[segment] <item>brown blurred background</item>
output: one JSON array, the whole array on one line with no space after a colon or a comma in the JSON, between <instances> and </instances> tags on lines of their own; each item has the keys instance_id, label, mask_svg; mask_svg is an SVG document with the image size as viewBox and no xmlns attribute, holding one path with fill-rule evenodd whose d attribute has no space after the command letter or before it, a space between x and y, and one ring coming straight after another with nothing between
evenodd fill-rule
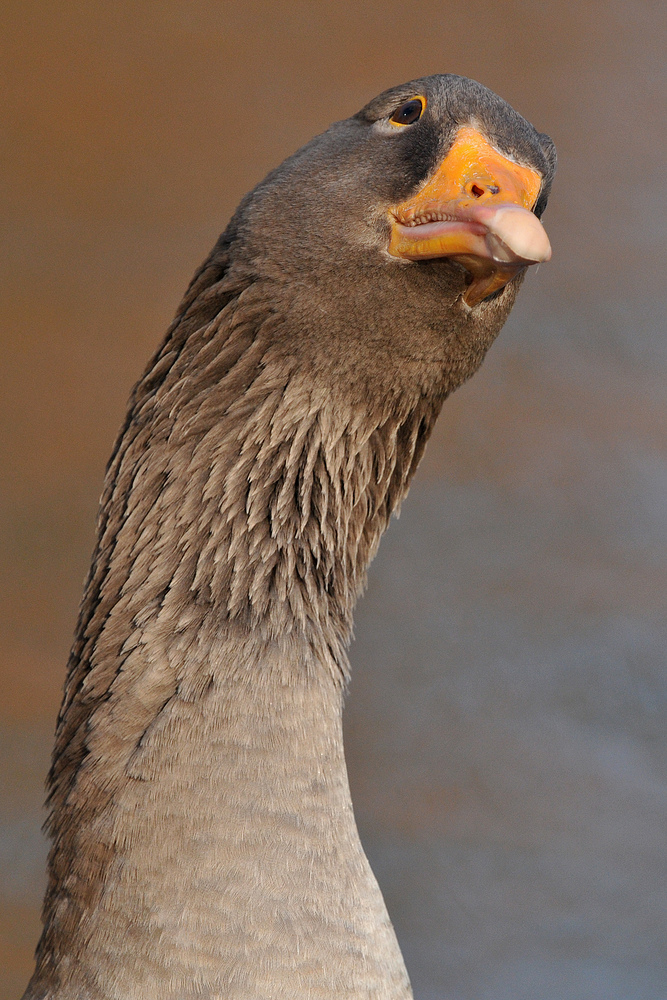
<instances>
[{"instance_id":1,"label":"brown blurred background","mask_svg":"<svg viewBox=\"0 0 667 1000\"><path fill-rule=\"evenodd\" d=\"M557 142L561 166L545 221L554 246L554 261L528 277L515 312L479 374L448 402L403 514L385 539L358 614L346 746L359 825L401 939L418 1000L663 1000L667 995L667 788L665 584L667 580L667 343L665 338L667 15L663 2L595 1L584 4L535 0L276 2L181 0L60 3L4 0L0 14L3 134L1 530L0 1000L18 998L30 972L44 878L42 786L106 460L131 387L164 332L193 270L212 245L242 194L299 145L388 86L420 75L449 71L472 76L498 92Z\"/></svg>"}]
</instances>

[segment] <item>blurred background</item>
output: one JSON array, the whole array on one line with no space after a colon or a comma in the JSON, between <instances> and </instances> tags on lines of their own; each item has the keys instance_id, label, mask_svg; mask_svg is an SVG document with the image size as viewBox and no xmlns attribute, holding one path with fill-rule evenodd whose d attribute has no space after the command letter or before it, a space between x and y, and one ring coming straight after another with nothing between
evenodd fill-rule
<instances>
[{"instance_id":1,"label":"blurred background","mask_svg":"<svg viewBox=\"0 0 667 1000\"><path fill-rule=\"evenodd\" d=\"M91 0L67 3L4 0L0 14L2 100L2 295L0 567L0 1000L19 998L31 971L44 880L43 783L106 461L133 383L163 335L193 270L206 255L241 196L295 148L390 85L437 71L467 74L494 89L556 141L561 165L545 220L555 259L528 276L514 313L478 375L448 401L402 514L384 540L358 613L346 721L349 770L360 830L398 932L418 1000L663 1000L667 995L667 700L665 588L667 581L666 78L667 8L659 2L508 0L234 2L230 0Z\"/></svg>"}]
</instances>

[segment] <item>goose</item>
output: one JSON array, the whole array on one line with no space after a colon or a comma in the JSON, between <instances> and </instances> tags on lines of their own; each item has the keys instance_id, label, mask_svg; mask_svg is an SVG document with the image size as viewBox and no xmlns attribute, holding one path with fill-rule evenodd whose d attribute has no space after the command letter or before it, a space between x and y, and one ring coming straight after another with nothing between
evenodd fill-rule
<instances>
[{"instance_id":1,"label":"goose","mask_svg":"<svg viewBox=\"0 0 667 1000\"><path fill-rule=\"evenodd\" d=\"M378 1000L405 1000L413 994L392 926L356 830L343 751L341 720L353 608L384 530L408 488L445 397L475 372L510 312L527 267L551 256L541 221L555 169L554 144L493 93L474 81L447 73L411 81L385 92L299 149L245 197L206 261L196 273L163 342L134 389L107 469L93 556L71 653L48 783L50 849L42 934L25 1000Z\"/></svg>"}]
</instances>

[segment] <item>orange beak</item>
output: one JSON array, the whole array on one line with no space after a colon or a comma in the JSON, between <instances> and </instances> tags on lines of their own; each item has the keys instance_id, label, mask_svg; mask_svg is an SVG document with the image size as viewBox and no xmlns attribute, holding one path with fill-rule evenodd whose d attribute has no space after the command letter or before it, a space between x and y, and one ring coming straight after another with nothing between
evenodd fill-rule
<instances>
[{"instance_id":1,"label":"orange beak","mask_svg":"<svg viewBox=\"0 0 667 1000\"><path fill-rule=\"evenodd\" d=\"M532 210L539 194L542 178L535 170L515 163L494 149L479 131L471 127L460 128L454 143L436 173L419 193L390 211L391 237L388 250L392 256L415 261L449 256L472 275L463 299L471 307L502 287L526 266L551 259L551 249L546 232Z\"/></svg>"}]
</instances>

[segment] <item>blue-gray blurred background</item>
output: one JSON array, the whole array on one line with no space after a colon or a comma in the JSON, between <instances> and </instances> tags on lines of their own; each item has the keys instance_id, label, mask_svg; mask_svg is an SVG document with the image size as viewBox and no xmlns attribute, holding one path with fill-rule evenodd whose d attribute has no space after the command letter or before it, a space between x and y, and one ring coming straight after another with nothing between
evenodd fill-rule
<instances>
[{"instance_id":1,"label":"blue-gray blurred background","mask_svg":"<svg viewBox=\"0 0 667 1000\"><path fill-rule=\"evenodd\" d=\"M349 770L360 829L401 940L418 1000L665 1000L667 996L667 743L666 730L667 434L666 241L667 219L667 9L662 2L521 0L322 1L134 0L71 2L4 0L0 14L2 101L2 254L0 674L0 1000L18 998L30 971L44 880L42 788L105 463L131 387L162 335L194 269L212 245L242 194L300 144L386 87L414 77L444 71L472 76L498 92L558 143L560 168L545 222L554 247L554 261L529 275L513 315L478 375L447 403L403 512L384 540L357 616L352 685L346 716Z\"/></svg>"}]
</instances>

